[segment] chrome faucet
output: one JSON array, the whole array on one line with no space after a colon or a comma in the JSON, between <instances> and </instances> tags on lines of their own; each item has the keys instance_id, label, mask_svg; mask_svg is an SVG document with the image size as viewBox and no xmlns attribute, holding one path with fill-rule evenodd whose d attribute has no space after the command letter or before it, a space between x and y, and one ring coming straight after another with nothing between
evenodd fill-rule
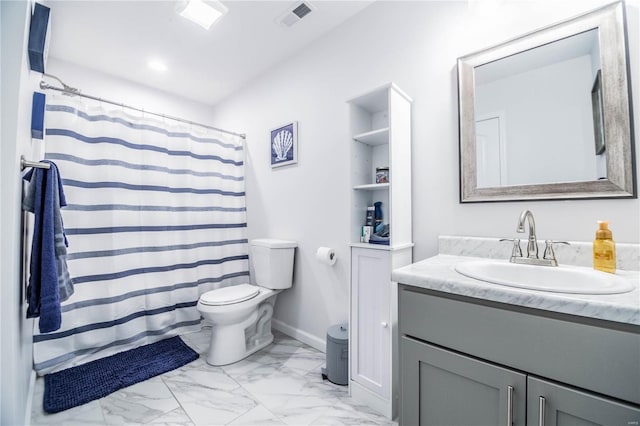
<instances>
[{"instance_id":1,"label":"chrome faucet","mask_svg":"<svg viewBox=\"0 0 640 426\"><path fill-rule=\"evenodd\" d=\"M545 250L543 260L538 257L538 249L534 217L530 210L526 209L521 212L519 217L516 231L519 233L525 233L525 222L528 222L528 228L529 234L527 248L527 257L523 256L520 246L520 239L502 239L499 241L511 241L514 243L510 259L511 263L547 266L558 266L558 264L552 244L569 244L568 242L547 240L545 242Z\"/></svg>"},{"instance_id":2,"label":"chrome faucet","mask_svg":"<svg viewBox=\"0 0 640 426\"><path fill-rule=\"evenodd\" d=\"M518 220L517 231L519 233L524 233L525 231L524 224L528 218L529 232L527 248L527 257L530 259L538 259L538 250L536 233L535 226L535 221L533 215L531 211L526 209L521 212Z\"/></svg>"}]
</instances>

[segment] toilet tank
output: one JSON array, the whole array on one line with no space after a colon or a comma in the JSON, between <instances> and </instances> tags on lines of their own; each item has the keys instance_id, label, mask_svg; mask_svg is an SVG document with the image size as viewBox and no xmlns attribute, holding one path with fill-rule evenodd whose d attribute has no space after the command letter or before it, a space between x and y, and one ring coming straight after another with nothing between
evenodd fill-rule
<instances>
[{"instance_id":1,"label":"toilet tank","mask_svg":"<svg viewBox=\"0 0 640 426\"><path fill-rule=\"evenodd\" d=\"M285 289L292 287L293 275L294 253L297 246L297 242L284 240L272 239L256 239L250 241L250 254L254 269L255 275L255 283L260 286L271 289Z\"/></svg>"}]
</instances>

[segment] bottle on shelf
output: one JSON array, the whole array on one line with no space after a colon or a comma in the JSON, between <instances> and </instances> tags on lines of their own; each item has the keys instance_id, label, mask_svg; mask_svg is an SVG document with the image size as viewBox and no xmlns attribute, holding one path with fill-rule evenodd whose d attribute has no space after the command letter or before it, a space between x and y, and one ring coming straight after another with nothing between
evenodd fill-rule
<instances>
[{"instance_id":1,"label":"bottle on shelf","mask_svg":"<svg viewBox=\"0 0 640 426\"><path fill-rule=\"evenodd\" d=\"M368 206L366 213L365 224L361 228L360 242L365 243L369 243L370 238L374 231L375 219L375 208L372 206Z\"/></svg>"},{"instance_id":2,"label":"bottle on shelf","mask_svg":"<svg viewBox=\"0 0 640 426\"><path fill-rule=\"evenodd\" d=\"M375 207L373 206L368 206L367 209L365 222L365 226L369 226L373 227L375 224Z\"/></svg>"},{"instance_id":3,"label":"bottle on shelf","mask_svg":"<svg viewBox=\"0 0 640 426\"><path fill-rule=\"evenodd\" d=\"M382 202L379 201L374 203L374 233L379 232L379 228L382 226L383 220L382 207L381 209Z\"/></svg>"}]
</instances>

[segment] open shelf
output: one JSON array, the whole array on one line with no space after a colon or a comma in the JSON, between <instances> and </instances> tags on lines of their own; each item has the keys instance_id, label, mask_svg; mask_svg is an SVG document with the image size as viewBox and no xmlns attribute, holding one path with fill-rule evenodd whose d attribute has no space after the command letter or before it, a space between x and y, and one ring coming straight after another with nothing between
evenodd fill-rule
<instances>
[{"instance_id":1,"label":"open shelf","mask_svg":"<svg viewBox=\"0 0 640 426\"><path fill-rule=\"evenodd\" d=\"M354 190L369 190L371 191L388 189L390 187L390 183L382 183L378 184L374 184L358 185L353 187Z\"/></svg>"},{"instance_id":2,"label":"open shelf","mask_svg":"<svg viewBox=\"0 0 640 426\"><path fill-rule=\"evenodd\" d=\"M389 126L384 128L378 129L358 134L353 136L353 139L371 146L376 146L386 144L389 142Z\"/></svg>"}]
</instances>

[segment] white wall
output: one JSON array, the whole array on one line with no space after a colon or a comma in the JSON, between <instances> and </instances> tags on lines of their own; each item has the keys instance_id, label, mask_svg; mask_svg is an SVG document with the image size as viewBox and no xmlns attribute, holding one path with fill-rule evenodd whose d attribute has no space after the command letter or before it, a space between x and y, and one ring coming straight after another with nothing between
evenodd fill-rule
<instances>
[{"instance_id":1,"label":"white wall","mask_svg":"<svg viewBox=\"0 0 640 426\"><path fill-rule=\"evenodd\" d=\"M30 12L30 1L4 2L0 3L1 17L1 89L0 178L0 224L2 237L0 244L1 295L0 302L0 425L24 424L27 412L30 408L27 400L32 368L32 320L26 320L26 306L23 302L21 274L20 234L21 222L21 173L19 167L19 158L21 154L31 158L35 150L30 137L31 98L34 85L33 75L29 70L26 54L26 41Z\"/></svg>"},{"instance_id":2,"label":"white wall","mask_svg":"<svg viewBox=\"0 0 640 426\"><path fill-rule=\"evenodd\" d=\"M393 80L413 98L413 199L414 261L437 254L437 237L444 234L501 237L514 237L518 212L527 207L535 213L539 237L590 242L593 238L597 219L609 219L617 242L640 242L640 204L638 200L596 200L459 204L458 153L458 126L456 61L458 57L589 10L609 0L506 2L497 9L468 9L466 2L419 2L379 1L307 48L217 106L215 113L215 124L244 131L248 136L247 200L250 238L265 236L292 239L299 241L294 287L281 294L275 316L280 323L323 341L327 326L347 319L348 313L349 160L346 156L349 142L347 99ZM291 120L299 120L299 164L273 170L269 167L269 130ZM638 0L627 0L632 78L638 76ZM316 262L313 256L318 246L333 246L339 259L335 267L329 268ZM634 111L639 111L638 82L633 80ZM477 2L485 5L496 2Z\"/></svg>"}]
</instances>

